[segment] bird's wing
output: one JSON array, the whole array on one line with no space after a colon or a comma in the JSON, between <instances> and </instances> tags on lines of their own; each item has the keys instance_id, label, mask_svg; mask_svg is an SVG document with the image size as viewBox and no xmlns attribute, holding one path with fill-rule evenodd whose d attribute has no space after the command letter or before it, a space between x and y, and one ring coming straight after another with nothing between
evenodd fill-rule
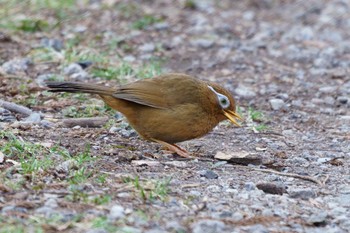
<instances>
[{"instance_id":1,"label":"bird's wing","mask_svg":"<svg viewBox=\"0 0 350 233\"><path fill-rule=\"evenodd\" d=\"M164 95L163 89L161 85L152 79L146 79L148 80L143 80L136 82L128 84L119 88L112 96L116 98L125 100L151 107L163 109L168 107L169 104L167 100L167 96Z\"/></svg>"}]
</instances>

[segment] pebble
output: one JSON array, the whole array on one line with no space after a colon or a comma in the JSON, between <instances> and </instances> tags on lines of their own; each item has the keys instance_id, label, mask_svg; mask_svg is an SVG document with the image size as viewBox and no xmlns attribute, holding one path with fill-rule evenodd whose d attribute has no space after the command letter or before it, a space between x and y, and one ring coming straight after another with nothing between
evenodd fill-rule
<instances>
[{"instance_id":1,"label":"pebble","mask_svg":"<svg viewBox=\"0 0 350 233\"><path fill-rule=\"evenodd\" d=\"M245 226L241 227L242 232L251 233L268 233L270 232L264 225L260 224L254 224L256 225ZM240 230L239 232L241 232Z\"/></svg>"},{"instance_id":2,"label":"pebble","mask_svg":"<svg viewBox=\"0 0 350 233\"><path fill-rule=\"evenodd\" d=\"M142 233L143 231L143 230L133 227L127 226L122 227L118 228L118 232L122 232L125 233L123 232L132 233Z\"/></svg>"},{"instance_id":3,"label":"pebble","mask_svg":"<svg viewBox=\"0 0 350 233\"><path fill-rule=\"evenodd\" d=\"M216 185L209 185L207 188L208 192L215 193L221 192L222 190L222 188L220 186Z\"/></svg>"},{"instance_id":4,"label":"pebble","mask_svg":"<svg viewBox=\"0 0 350 233\"><path fill-rule=\"evenodd\" d=\"M170 26L168 22L164 21L165 22L159 22L154 24L153 27L157 30L162 31L160 30L165 30L169 29Z\"/></svg>"},{"instance_id":5,"label":"pebble","mask_svg":"<svg viewBox=\"0 0 350 233\"><path fill-rule=\"evenodd\" d=\"M57 51L61 51L63 48L64 47L63 44L62 40L53 38L54 39L48 38L42 38L40 44L41 42L41 45L45 47L52 48Z\"/></svg>"},{"instance_id":6,"label":"pebble","mask_svg":"<svg viewBox=\"0 0 350 233\"><path fill-rule=\"evenodd\" d=\"M346 104L350 102L348 97L344 96L338 96L336 99L337 103L342 104Z\"/></svg>"},{"instance_id":7,"label":"pebble","mask_svg":"<svg viewBox=\"0 0 350 233\"><path fill-rule=\"evenodd\" d=\"M289 195L292 199L293 198L299 199L306 200L313 198L316 198L317 196L316 192L314 190L306 189L302 189L300 190L294 190L290 192L289 191Z\"/></svg>"},{"instance_id":8,"label":"pebble","mask_svg":"<svg viewBox=\"0 0 350 233\"><path fill-rule=\"evenodd\" d=\"M68 174L72 169L76 169L78 165L78 162L77 161L73 159L68 159L70 160L67 160L63 162L56 167L56 171L61 172Z\"/></svg>"},{"instance_id":9,"label":"pebble","mask_svg":"<svg viewBox=\"0 0 350 233\"><path fill-rule=\"evenodd\" d=\"M13 115L12 115L11 111L8 110L0 107L0 122L12 122L16 121L16 117Z\"/></svg>"},{"instance_id":10,"label":"pebble","mask_svg":"<svg viewBox=\"0 0 350 233\"><path fill-rule=\"evenodd\" d=\"M106 229L102 228L97 228L93 229L90 229L85 232L87 233L108 233L108 231Z\"/></svg>"},{"instance_id":11,"label":"pebble","mask_svg":"<svg viewBox=\"0 0 350 233\"><path fill-rule=\"evenodd\" d=\"M41 126L48 129L49 128L53 128L55 125L55 123L45 120L41 120L40 122L40 126Z\"/></svg>"},{"instance_id":12,"label":"pebble","mask_svg":"<svg viewBox=\"0 0 350 233\"><path fill-rule=\"evenodd\" d=\"M206 219L208 220L201 220L196 222L191 225L192 233L204 233L202 232L218 233L223 232L225 228L225 223L222 222L217 220L212 220Z\"/></svg>"},{"instance_id":13,"label":"pebble","mask_svg":"<svg viewBox=\"0 0 350 233\"><path fill-rule=\"evenodd\" d=\"M84 69L85 69L91 66L93 63L92 61L80 61L76 63L79 65Z\"/></svg>"},{"instance_id":14,"label":"pebble","mask_svg":"<svg viewBox=\"0 0 350 233\"><path fill-rule=\"evenodd\" d=\"M171 221L167 221L165 226L168 231L173 232L186 232L186 231L185 227L178 222L177 221L173 221L169 220Z\"/></svg>"},{"instance_id":15,"label":"pebble","mask_svg":"<svg viewBox=\"0 0 350 233\"><path fill-rule=\"evenodd\" d=\"M241 84L239 85L238 86L235 90L234 90L237 95L242 97L245 98L252 98L256 96L256 93L249 87L245 86Z\"/></svg>"},{"instance_id":16,"label":"pebble","mask_svg":"<svg viewBox=\"0 0 350 233\"><path fill-rule=\"evenodd\" d=\"M311 215L307 220L308 223L311 224L315 225L316 226L322 226L326 225L326 221L328 214L325 212L319 212L321 213L316 213Z\"/></svg>"},{"instance_id":17,"label":"pebble","mask_svg":"<svg viewBox=\"0 0 350 233\"><path fill-rule=\"evenodd\" d=\"M41 115L39 114L40 113L34 112L29 115L31 116L29 116L26 118L25 118L23 122L30 123L39 123L41 120Z\"/></svg>"},{"instance_id":18,"label":"pebble","mask_svg":"<svg viewBox=\"0 0 350 233\"><path fill-rule=\"evenodd\" d=\"M54 78L57 79L58 77L63 79L63 77L59 76L61 75L50 73L46 74L42 74L38 76L37 75L36 81L39 85L39 86L43 87L46 86L44 82Z\"/></svg>"},{"instance_id":19,"label":"pebble","mask_svg":"<svg viewBox=\"0 0 350 233\"><path fill-rule=\"evenodd\" d=\"M154 43L147 43L145 44L144 44L140 46L139 45L139 50L142 52L146 53L150 53L155 51L156 47Z\"/></svg>"},{"instance_id":20,"label":"pebble","mask_svg":"<svg viewBox=\"0 0 350 233\"><path fill-rule=\"evenodd\" d=\"M213 40L201 38L202 39L195 39L191 41L191 44L194 46L201 47L199 48L207 49L213 47L214 43L214 41Z\"/></svg>"},{"instance_id":21,"label":"pebble","mask_svg":"<svg viewBox=\"0 0 350 233\"><path fill-rule=\"evenodd\" d=\"M2 207L1 214L6 215L11 215L11 214L7 212L15 212L26 213L29 211L26 208L22 207L18 207L14 205L10 205Z\"/></svg>"},{"instance_id":22,"label":"pebble","mask_svg":"<svg viewBox=\"0 0 350 233\"><path fill-rule=\"evenodd\" d=\"M285 106L285 102L281 99L270 99L269 102L271 106L272 110L279 110Z\"/></svg>"},{"instance_id":23,"label":"pebble","mask_svg":"<svg viewBox=\"0 0 350 233\"><path fill-rule=\"evenodd\" d=\"M113 222L122 218L125 217L125 212L124 214L125 210L124 207L119 205L115 205L111 207L110 212L108 216L108 220L112 222Z\"/></svg>"},{"instance_id":24,"label":"pebble","mask_svg":"<svg viewBox=\"0 0 350 233\"><path fill-rule=\"evenodd\" d=\"M135 57L131 55L126 55L128 56L124 56L123 59L125 62L130 62L131 63L135 61L137 59Z\"/></svg>"},{"instance_id":25,"label":"pebble","mask_svg":"<svg viewBox=\"0 0 350 233\"><path fill-rule=\"evenodd\" d=\"M326 94L334 94L334 93L337 89L337 87L335 86L327 86L319 88L319 92Z\"/></svg>"},{"instance_id":26,"label":"pebble","mask_svg":"<svg viewBox=\"0 0 350 233\"><path fill-rule=\"evenodd\" d=\"M203 170L205 171L201 171L199 172L201 177L204 177L208 179L217 179L219 176L214 172L210 170Z\"/></svg>"},{"instance_id":27,"label":"pebble","mask_svg":"<svg viewBox=\"0 0 350 233\"><path fill-rule=\"evenodd\" d=\"M247 191L252 191L257 189L256 185L254 185L256 184L252 182L248 182L244 184L244 189Z\"/></svg>"},{"instance_id":28,"label":"pebble","mask_svg":"<svg viewBox=\"0 0 350 233\"><path fill-rule=\"evenodd\" d=\"M10 60L2 64L2 68L5 73L14 75L20 73L22 73L28 70L29 66L33 63L32 62L29 58L24 58L20 59L16 59Z\"/></svg>"},{"instance_id":29,"label":"pebble","mask_svg":"<svg viewBox=\"0 0 350 233\"><path fill-rule=\"evenodd\" d=\"M72 79L79 80L83 80L89 77L89 75L82 67L82 66L76 63L72 63L63 69L63 73L66 75L70 76Z\"/></svg>"},{"instance_id":30,"label":"pebble","mask_svg":"<svg viewBox=\"0 0 350 233\"><path fill-rule=\"evenodd\" d=\"M145 233L167 233L169 232L158 228L153 228L155 229L150 229L143 232Z\"/></svg>"},{"instance_id":31,"label":"pebble","mask_svg":"<svg viewBox=\"0 0 350 233\"><path fill-rule=\"evenodd\" d=\"M281 184L267 183L260 183L256 185L257 188L265 192L265 193L272 194L282 195L282 194L287 192L285 186Z\"/></svg>"}]
</instances>

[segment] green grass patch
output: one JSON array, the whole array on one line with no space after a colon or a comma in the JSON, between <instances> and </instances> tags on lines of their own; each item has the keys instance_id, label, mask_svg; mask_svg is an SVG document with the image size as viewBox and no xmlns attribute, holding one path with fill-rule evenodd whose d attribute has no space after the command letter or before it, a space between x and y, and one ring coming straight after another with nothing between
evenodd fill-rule
<instances>
[{"instance_id":1,"label":"green grass patch","mask_svg":"<svg viewBox=\"0 0 350 233\"><path fill-rule=\"evenodd\" d=\"M145 201L150 200L148 201L153 201L157 199L162 201L166 201L167 198L170 191L170 187L169 186L171 179L171 177L166 178L161 180L143 180L141 181L138 176L135 177L128 177L123 179L124 184L125 183L131 183L139 194L141 198Z\"/></svg>"},{"instance_id":2,"label":"green grass patch","mask_svg":"<svg viewBox=\"0 0 350 233\"><path fill-rule=\"evenodd\" d=\"M162 20L161 18L146 14L134 22L132 24L132 28L140 30L142 30L158 22L161 22Z\"/></svg>"}]
</instances>

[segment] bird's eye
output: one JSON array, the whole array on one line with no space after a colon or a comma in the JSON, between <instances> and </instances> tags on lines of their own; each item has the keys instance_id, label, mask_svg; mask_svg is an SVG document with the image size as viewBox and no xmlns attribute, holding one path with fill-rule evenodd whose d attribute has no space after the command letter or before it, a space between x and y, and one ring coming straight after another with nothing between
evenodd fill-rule
<instances>
[{"instance_id":1,"label":"bird's eye","mask_svg":"<svg viewBox=\"0 0 350 233\"><path fill-rule=\"evenodd\" d=\"M229 100L226 96L222 95L220 96L218 96L219 101L220 105L223 109L227 109L230 105L230 101Z\"/></svg>"},{"instance_id":2,"label":"bird's eye","mask_svg":"<svg viewBox=\"0 0 350 233\"><path fill-rule=\"evenodd\" d=\"M216 94L221 108L226 109L229 107L230 107L230 102L227 96L226 96L215 91L213 87L209 86L207 87L214 92Z\"/></svg>"}]
</instances>

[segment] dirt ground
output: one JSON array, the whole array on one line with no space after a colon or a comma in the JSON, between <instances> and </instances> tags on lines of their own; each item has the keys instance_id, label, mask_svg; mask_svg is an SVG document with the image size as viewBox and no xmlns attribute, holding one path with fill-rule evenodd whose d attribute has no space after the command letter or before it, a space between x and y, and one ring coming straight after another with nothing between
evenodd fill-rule
<instances>
[{"instance_id":1,"label":"dirt ground","mask_svg":"<svg viewBox=\"0 0 350 233\"><path fill-rule=\"evenodd\" d=\"M350 232L350 226L350 2L346 0L254 0L238 1L234 0L122 1L117 0L77 1L0 1L0 232L152 232ZM210 133L204 137L178 144L197 157L189 160L170 153L156 144L141 139L121 115L107 107L97 96L82 94L65 94L49 93L42 90L44 80L66 80L113 85L117 85L170 72L179 72L219 83L231 91L238 102L238 111L245 120L240 128L223 121ZM65 118L98 117L102 122L96 127L84 127L68 124ZM219 160L213 157L223 155L234 157L230 160Z\"/></svg>"}]
</instances>

